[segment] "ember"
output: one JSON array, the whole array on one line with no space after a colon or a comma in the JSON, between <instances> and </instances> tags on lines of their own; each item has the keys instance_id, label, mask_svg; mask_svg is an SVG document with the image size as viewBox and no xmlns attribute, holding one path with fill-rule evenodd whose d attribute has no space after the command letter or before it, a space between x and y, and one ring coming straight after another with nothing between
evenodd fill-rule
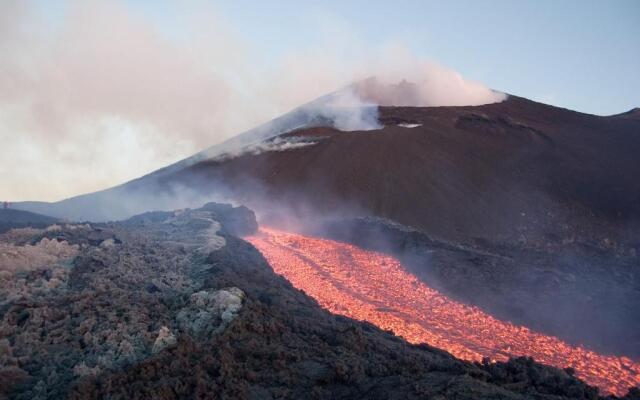
<instances>
[{"instance_id":1,"label":"ember","mask_svg":"<svg viewBox=\"0 0 640 400\"><path fill-rule=\"evenodd\" d=\"M578 377L606 392L621 395L630 387L640 385L640 364L625 357L605 356L583 348L570 345L555 337L534 332L526 328L498 320L478 309L452 300L427 286L405 270L397 260L387 255L358 248L348 244L283 232L262 227L259 234L246 238L261 251L276 273L283 275L296 287L303 290L329 311L359 320L366 320L383 329L388 329L412 343L426 343L446 350L457 357L468 360L479 361L485 356L497 361L504 361L513 356L530 356L539 362L563 368L573 367Z\"/></svg>"}]
</instances>

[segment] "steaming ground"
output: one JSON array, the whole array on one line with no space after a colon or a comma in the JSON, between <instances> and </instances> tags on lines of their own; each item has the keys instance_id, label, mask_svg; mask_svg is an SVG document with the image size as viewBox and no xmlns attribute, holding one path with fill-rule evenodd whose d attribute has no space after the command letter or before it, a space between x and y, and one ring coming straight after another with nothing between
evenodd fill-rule
<instances>
[{"instance_id":1,"label":"steaming ground","mask_svg":"<svg viewBox=\"0 0 640 400\"><path fill-rule=\"evenodd\" d=\"M211 157L210 159L221 162L234 158L249 154L252 155L258 155L265 152L276 151L287 151L317 144L317 141L308 140L306 137L292 137L284 138L276 137L257 143L248 145L239 149L221 153Z\"/></svg>"}]
</instances>

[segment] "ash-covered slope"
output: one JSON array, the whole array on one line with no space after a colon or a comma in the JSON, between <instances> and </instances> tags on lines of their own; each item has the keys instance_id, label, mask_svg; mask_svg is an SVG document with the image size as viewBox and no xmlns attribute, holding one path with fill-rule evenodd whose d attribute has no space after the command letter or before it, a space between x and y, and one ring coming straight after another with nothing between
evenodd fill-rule
<instances>
[{"instance_id":1,"label":"ash-covered slope","mask_svg":"<svg viewBox=\"0 0 640 400\"><path fill-rule=\"evenodd\" d=\"M290 216L297 209L304 217L310 210L313 214L376 215L418 228L440 238L460 241L518 242L536 246L549 242L584 240L634 242L640 227L640 186L637 181L640 165L640 122L635 111L608 117L583 114L511 96L503 102L478 106L456 107L380 107L378 111L382 128L365 131L343 131L330 126L349 112L314 114L315 108L302 108L227 143L144 177L112 189L55 203L20 203L17 207L56 216L80 220L104 220L124 218L149 209L167 209L191 205L211 196L239 200L260 212L273 211L276 204Z\"/></svg>"},{"instance_id":2,"label":"ash-covered slope","mask_svg":"<svg viewBox=\"0 0 640 400\"><path fill-rule=\"evenodd\" d=\"M102 398L125 399L230 398L238 399L303 398L333 399L340 398L395 399L429 398L490 399L594 399L597 392L572 377L571 372L544 367L524 358L496 364L475 364L463 362L427 345L413 346L372 326L330 314L271 270L255 248L232 235L248 234L257 228L250 210L210 204L196 210L148 213L117 224L65 225L45 230L14 230L1 237L4 244L19 247L51 239L70 249L43 264L35 263L19 271L1 271L0 333L0 395L16 399Z\"/></svg>"},{"instance_id":3,"label":"ash-covered slope","mask_svg":"<svg viewBox=\"0 0 640 400\"><path fill-rule=\"evenodd\" d=\"M203 190L224 188L260 211L259 200L268 199L289 212L293 209L311 210L315 213L351 212L385 217L445 239L460 240L517 241L533 244L584 239L637 240L640 220L640 187L637 183L640 164L640 120L626 116L599 117L557 108L512 96L504 102L472 107L436 107L430 108L380 107L380 121L385 128L364 132L344 132L329 128L302 129L286 134L291 138L311 140L316 144L285 151L272 151L204 161L162 178L160 182L168 186L178 183Z\"/></svg>"}]
</instances>

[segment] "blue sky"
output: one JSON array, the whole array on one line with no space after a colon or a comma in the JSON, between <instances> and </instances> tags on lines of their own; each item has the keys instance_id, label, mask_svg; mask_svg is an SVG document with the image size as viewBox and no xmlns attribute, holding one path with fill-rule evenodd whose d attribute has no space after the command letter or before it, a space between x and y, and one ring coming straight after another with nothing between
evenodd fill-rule
<instances>
[{"instance_id":1,"label":"blue sky","mask_svg":"<svg viewBox=\"0 0 640 400\"><path fill-rule=\"evenodd\" d=\"M483 82L492 88L589 113L606 114L621 112L640 105L640 1L631 0L621 1L568 0L514 1L501 0L481 1L325 1L321 2L283 1L267 2L237 0L214 2L214 6L238 35L259 48L260 54L255 54L256 62L265 62L296 50L303 50L319 40L319 21L331 20L351 31L364 46L375 46L383 41L394 40L402 42L418 56L431 59L460 72L463 76ZM145 1L131 1L131 5L162 24L167 30L178 29L172 17L173 4L169 2Z\"/></svg>"},{"instance_id":2,"label":"blue sky","mask_svg":"<svg viewBox=\"0 0 640 400\"><path fill-rule=\"evenodd\" d=\"M433 59L460 72L466 77L478 80L495 89L543 100L582 111L600 114L616 113L640 105L640 1L575 1L489 1L437 2L415 1L378 2L360 1L345 2L335 1L324 2L323 9L350 24L371 45L391 37L398 37L408 45L416 54ZM252 26L245 34L272 44L269 51L280 52L290 36L290 46L303 46L307 37L312 39L314 34L305 29L304 21L295 19L296 1L291 1L281 7L289 10L284 16L274 17L266 10L243 11L251 8L249 2L227 2L221 9L241 26Z\"/></svg>"}]
</instances>

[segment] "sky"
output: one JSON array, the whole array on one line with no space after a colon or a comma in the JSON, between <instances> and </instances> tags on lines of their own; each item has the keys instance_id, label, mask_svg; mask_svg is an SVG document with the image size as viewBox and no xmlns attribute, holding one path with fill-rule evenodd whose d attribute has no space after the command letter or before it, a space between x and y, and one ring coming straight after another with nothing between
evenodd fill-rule
<instances>
[{"instance_id":1,"label":"sky","mask_svg":"<svg viewBox=\"0 0 640 400\"><path fill-rule=\"evenodd\" d=\"M492 89L583 112L604 115L623 112L640 105L640 1L419 1L214 1L50 1L0 0L0 200L34 200L53 201L117 185L176 161L281 114L302 103L378 71L402 71L418 65L435 65Z\"/></svg>"}]
</instances>

